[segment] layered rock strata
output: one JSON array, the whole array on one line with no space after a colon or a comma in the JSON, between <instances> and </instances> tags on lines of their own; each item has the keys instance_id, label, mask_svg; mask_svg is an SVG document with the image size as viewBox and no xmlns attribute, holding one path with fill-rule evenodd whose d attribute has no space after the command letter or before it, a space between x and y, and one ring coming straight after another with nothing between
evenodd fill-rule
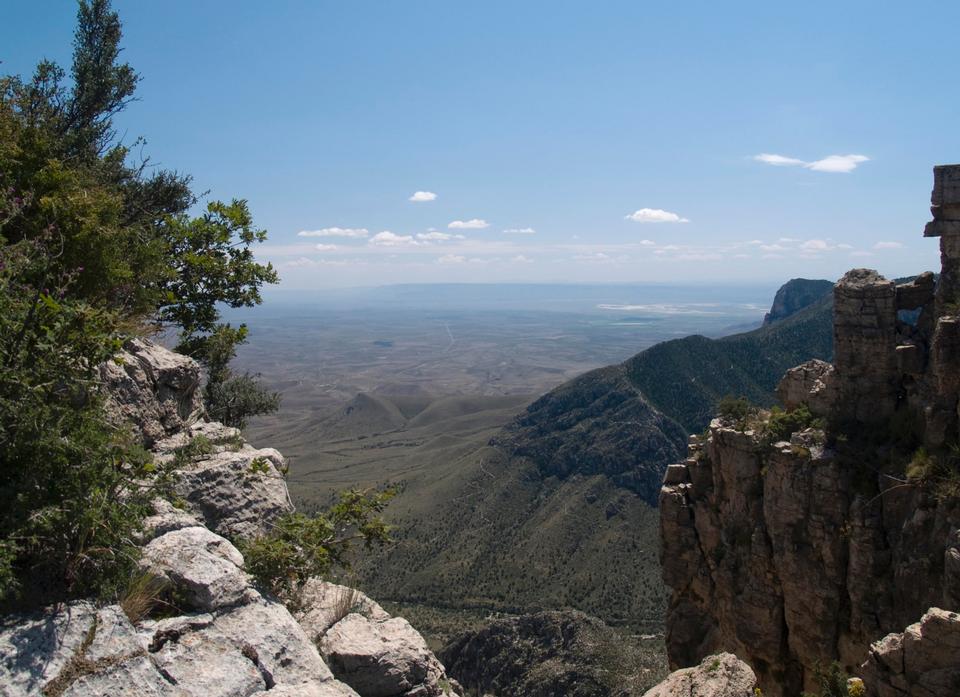
<instances>
[{"instance_id":1,"label":"layered rock strata","mask_svg":"<svg viewBox=\"0 0 960 697\"><path fill-rule=\"evenodd\" d=\"M826 429L808 428L771 443L771 429L763 414L749 423L715 420L704 438L691 438L688 460L668 468L660 496L663 575L672 592L667 621L668 653L672 666L690 666L716 651L731 651L752 665L765 695L795 695L803 689L817 691L816 669L837 659L852 675L862 671L869 695L960 695L955 679L956 652L947 664L943 647L952 645L960 605L960 504L953 495L905 473L906 462L891 457L890 437L915 438L934 454L957 442L960 383L960 306L952 300L960 287L960 165L935 168L934 217L924 234L940 236L943 265L938 283L930 272L900 286L867 269L848 272L834 287L834 364L812 361L787 372L777 393L787 410L804 406L823 419ZM846 440L867 442L873 432L878 446L851 453ZM913 661L889 647L909 643Z\"/></svg>"}]
</instances>

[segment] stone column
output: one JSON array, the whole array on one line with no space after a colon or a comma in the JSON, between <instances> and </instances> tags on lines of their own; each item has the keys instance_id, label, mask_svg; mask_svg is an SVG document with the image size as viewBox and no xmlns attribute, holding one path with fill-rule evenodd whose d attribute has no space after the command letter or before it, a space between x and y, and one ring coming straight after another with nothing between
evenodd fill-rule
<instances>
[{"instance_id":1,"label":"stone column","mask_svg":"<svg viewBox=\"0 0 960 697\"><path fill-rule=\"evenodd\" d=\"M891 415L895 409L899 374L896 355L897 329L896 287L894 282L869 269L855 269L848 272L834 287L834 363L837 381L840 412L843 416L864 422L881 420Z\"/></svg>"},{"instance_id":2,"label":"stone column","mask_svg":"<svg viewBox=\"0 0 960 697\"><path fill-rule=\"evenodd\" d=\"M941 276L937 287L936 304L937 317L949 314L956 315L960 309L960 165L940 165L934 167L934 185L931 197L931 212L934 219L925 226L924 237L940 237L941 261Z\"/></svg>"}]
</instances>

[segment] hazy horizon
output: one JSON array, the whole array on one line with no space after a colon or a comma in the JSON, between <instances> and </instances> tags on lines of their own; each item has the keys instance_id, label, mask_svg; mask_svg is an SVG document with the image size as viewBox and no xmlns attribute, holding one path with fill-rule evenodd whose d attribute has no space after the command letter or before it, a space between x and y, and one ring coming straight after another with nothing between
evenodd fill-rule
<instances>
[{"instance_id":1,"label":"hazy horizon","mask_svg":"<svg viewBox=\"0 0 960 697\"><path fill-rule=\"evenodd\" d=\"M137 99L114 121L125 143L145 135L143 151L155 164L189 173L211 199L248 198L255 222L271 234L256 256L278 266L284 288L297 289L418 282L621 282L677 280L782 282L794 276L835 279L851 267L868 266L892 278L938 268L937 243L923 238L933 165L960 160L954 129L960 96L943 89L941 66L952 64L953 28L960 19L960 4L937 2L924 14L914 6L816 2L790 7L758 2L683 7L617 1L596 5L494 1L473 6L426 0L416 3L196 3L179 0L159 4L117 0L124 27L123 55L142 76ZM12 3L0 28L0 59L6 72L29 75L41 56L69 65L74 3Z\"/></svg>"}]
</instances>

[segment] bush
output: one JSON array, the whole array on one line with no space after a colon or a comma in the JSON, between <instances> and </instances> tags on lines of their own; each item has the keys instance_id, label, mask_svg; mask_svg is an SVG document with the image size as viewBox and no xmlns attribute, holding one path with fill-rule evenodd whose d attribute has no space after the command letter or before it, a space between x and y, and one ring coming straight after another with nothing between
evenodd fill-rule
<instances>
[{"instance_id":1,"label":"bush","mask_svg":"<svg viewBox=\"0 0 960 697\"><path fill-rule=\"evenodd\" d=\"M301 513L291 513L280 518L269 533L247 541L241 541L239 546L245 560L246 569L263 588L286 602L295 604L301 588L309 578L326 576L333 568L349 568L351 564L351 552L355 543L361 543L367 548L388 543L390 530L380 515L394 494L392 490L377 492L350 490L340 494L339 501L326 512L308 516Z\"/></svg>"},{"instance_id":2,"label":"bush","mask_svg":"<svg viewBox=\"0 0 960 697\"><path fill-rule=\"evenodd\" d=\"M50 61L40 62L32 78L0 77L0 604L49 602L73 595L97 595L115 598L130 577L139 551L134 541L152 499L168 491L171 472L154 464L129 432L108 422L103 411L97 366L115 356L125 339L151 325L179 326L181 339L198 353L213 377L208 397L222 387L227 418L239 424L249 414L276 407L277 395L257 395L249 375L234 379L227 366L247 330L219 323L219 305L248 306L260 303L260 286L278 280L273 268L256 262L250 249L267 235L254 227L245 201L211 202L203 215L193 219L186 214L196 201L186 177L131 161L131 150L116 140L111 119L131 101L139 78L129 65L119 62L121 25L108 0L80 0L69 86L65 71Z\"/></svg>"},{"instance_id":3,"label":"bush","mask_svg":"<svg viewBox=\"0 0 960 697\"><path fill-rule=\"evenodd\" d=\"M717 412L720 418L725 421L732 424L736 428L740 430L744 430L748 427L750 420L756 417L758 409L750 403L746 397L734 397L731 395L727 395L720 400L717 406Z\"/></svg>"},{"instance_id":4,"label":"bush","mask_svg":"<svg viewBox=\"0 0 960 697\"><path fill-rule=\"evenodd\" d=\"M792 434L809 428L824 428L825 424L824 420L816 417L811 413L806 405L801 405L790 411L785 411L776 406L772 408L768 419L762 429L762 441L767 445L772 445L777 442L789 440Z\"/></svg>"}]
</instances>

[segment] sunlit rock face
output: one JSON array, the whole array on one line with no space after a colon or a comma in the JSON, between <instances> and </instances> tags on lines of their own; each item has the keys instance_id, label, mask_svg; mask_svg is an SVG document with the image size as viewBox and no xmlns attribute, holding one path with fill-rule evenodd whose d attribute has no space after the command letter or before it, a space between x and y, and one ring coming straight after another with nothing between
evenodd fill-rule
<instances>
[{"instance_id":1,"label":"sunlit rock face","mask_svg":"<svg viewBox=\"0 0 960 697\"><path fill-rule=\"evenodd\" d=\"M191 456L180 461L175 489L179 505L158 499L143 528L140 572L164 584L173 603L164 618L141 617L118 604L99 608L87 600L66 604L35 613L0 617L0 694L12 697L55 695L62 697L146 696L195 697L437 697L460 692L421 637L403 618L392 618L375 603L354 590L311 579L294 616L282 603L258 590L244 569L244 558L233 542L261 534L281 515L293 510L284 480L285 460L277 450L253 448L237 430L206 419L199 392L200 368L194 361L146 340L130 341L115 361L100 367L110 418L133 429L158 462L170 461L192 444Z\"/></svg>"},{"instance_id":2,"label":"sunlit rock face","mask_svg":"<svg viewBox=\"0 0 960 697\"><path fill-rule=\"evenodd\" d=\"M668 468L660 496L663 575L672 592L667 621L668 654L673 667L691 666L716 651L730 651L751 665L766 695L794 695L805 689L817 692L816 668L837 659L851 674L862 673L868 695L951 695L953 675L940 657L953 640L953 622L960 605L960 502L904 474L910 454L894 462L891 444L915 442L936 453L957 442L960 359L960 166L936 167L932 220L924 235L941 237L942 268L939 282L929 271L900 286L869 269L850 270L834 288L834 362L811 361L788 371L777 392L787 410L805 407L822 421L776 440L769 437L769 415L760 414L745 424L716 419L704 437L692 439L688 460ZM909 666L899 647L909 642L915 659ZM925 684L927 691L903 686Z\"/></svg>"}]
</instances>

